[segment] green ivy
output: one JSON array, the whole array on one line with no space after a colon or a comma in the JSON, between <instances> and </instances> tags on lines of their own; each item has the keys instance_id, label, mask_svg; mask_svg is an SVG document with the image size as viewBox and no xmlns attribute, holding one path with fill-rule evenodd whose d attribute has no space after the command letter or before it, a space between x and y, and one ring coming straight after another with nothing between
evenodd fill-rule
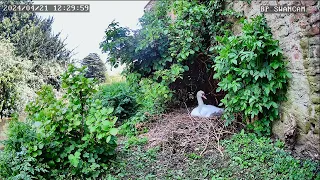
<instances>
[{"instance_id":1,"label":"green ivy","mask_svg":"<svg viewBox=\"0 0 320 180\"><path fill-rule=\"evenodd\" d=\"M245 120L249 123L248 127L260 135L271 133L271 122L279 118L279 103L287 99L285 95L288 80L292 76L286 69L286 61L283 60L282 50L280 49L278 41L273 39L271 31L267 24L266 19L262 16L257 16L250 22L243 20L243 31L241 36L230 36L216 37L221 44L215 48L219 55L213 58L215 63L214 68L216 72L213 78L220 79L218 91L222 90L228 92L221 102L225 105L225 111L224 116L229 125L234 119L234 113L239 113L243 114Z\"/></svg>"}]
</instances>

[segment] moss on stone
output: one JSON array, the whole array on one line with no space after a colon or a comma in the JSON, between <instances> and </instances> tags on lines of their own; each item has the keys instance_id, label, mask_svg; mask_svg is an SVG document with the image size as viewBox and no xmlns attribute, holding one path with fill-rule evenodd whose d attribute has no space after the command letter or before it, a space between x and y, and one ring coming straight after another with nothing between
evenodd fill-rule
<instances>
[{"instance_id":1,"label":"moss on stone","mask_svg":"<svg viewBox=\"0 0 320 180\"><path fill-rule=\"evenodd\" d=\"M320 104L320 97L318 93L317 95L315 95L311 96L311 102L315 104Z\"/></svg>"},{"instance_id":2,"label":"moss on stone","mask_svg":"<svg viewBox=\"0 0 320 180\"><path fill-rule=\"evenodd\" d=\"M300 41L300 46L302 50L303 58L304 60L307 59L308 55L308 49L309 45L308 38L302 38ZM304 61L303 63L304 63L305 66L305 63L308 63Z\"/></svg>"},{"instance_id":3,"label":"moss on stone","mask_svg":"<svg viewBox=\"0 0 320 180\"><path fill-rule=\"evenodd\" d=\"M307 76L307 81L308 79L310 89L310 93L312 94L316 92L320 92L319 83L319 77L315 76Z\"/></svg>"},{"instance_id":4,"label":"moss on stone","mask_svg":"<svg viewBox=\"0 0 320 180\"><path fill-rule=\"evenodd\" d=\"M315 111L317 114L320 113L320 105L315 105L314 107Z\"/></svg>"},{"instance_id":5,"label":"moss on stone","mask_svg":"<svg viewBox=\"0 0 320 180\"><path fill-rule=\"evenodd\" d=\"M311 123L310 122L306 122L304 130L303 130L305 134L310 131L311 127Z\"/></svg>"}]
</instances>

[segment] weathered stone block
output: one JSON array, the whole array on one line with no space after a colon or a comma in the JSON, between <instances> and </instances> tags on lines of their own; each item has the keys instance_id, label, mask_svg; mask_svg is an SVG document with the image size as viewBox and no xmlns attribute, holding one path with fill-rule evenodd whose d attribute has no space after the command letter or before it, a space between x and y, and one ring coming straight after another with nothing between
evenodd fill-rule
<instances>
[{"instance_id":1,"label":"weathered stone block","mask_svg":"<svg viewBox=\"0 0 320 180\"><path fill-rule=\"evenodd\" d=\"M311 37L312 36L320 34L320 30L318 26L312 26L309 31L308 33Z\"/></svg>"},{"instance_id":2,"label":"weathered stone block","mask_svg":"<svg viewBox=\"0 0 320 180\"><path fill-rule=\"evenodd\" d=\"M320 57L320 45L314 45L310 47L309 52L309 57L312 58Z\"/></svg>"},{"instance_id":3,"label":"weathered stone block","mask_svg":"<svg viewBox=\"0 0 320 180\"><path fill-rule=\"evenodd\" d=\"M310 24L314 24L319 21L320 21L320 18L319 13L315 13L311 15L310 18Z\"/></svg>"},{"instance_id":4,"label":"weathered stone block","mask_svg":"<svg viewBox=\"0 0 320 180\"><path fill-rule=\"evenodd\" d=\"M315 0L305 0L300 2L302 3L300 4L307 6L312 6L316 4L318 2Z\"/></svg>"},{"instance_id":5,"label":"weathered stone block","mask_svg":"<svg viewBox=\"0 0 320 180\"><path fill-rule=\"evenodd\" d=\"M320 45L320 36L313 36L315 37L310 37L309 40L310 45Z\"/></svg>"}]
</instances>

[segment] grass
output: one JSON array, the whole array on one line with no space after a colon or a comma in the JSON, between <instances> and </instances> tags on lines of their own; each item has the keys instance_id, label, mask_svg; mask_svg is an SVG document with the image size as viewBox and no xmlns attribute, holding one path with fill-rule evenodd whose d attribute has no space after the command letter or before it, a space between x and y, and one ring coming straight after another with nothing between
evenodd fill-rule
<instances>
[{"instance_id":1,"label":"grass","mask_svg":"<svg viewBox=\"0 0 320 180\"><path fill-rule=\"evenodd\" d=\"M253 134L246 134L242 132L229 139L222 142L224 148L224 154L223 158L218 152L211 152L201 156L195 153L183 154L168 154L165 147L159 147L148 149L144 147L148 142L144 139L140 139L136 137L125 140L121 142L117 159L112 162L111 168L106 178L109 179L222 179L286 179L305 179L303 180L313 179L320 180L320 167L319 162L313 162L309 160L298 160L292 157L290 154L283 150L283 143L278 140L275 144L268 138L258 137Z\"/></svg>"}]
</instances>

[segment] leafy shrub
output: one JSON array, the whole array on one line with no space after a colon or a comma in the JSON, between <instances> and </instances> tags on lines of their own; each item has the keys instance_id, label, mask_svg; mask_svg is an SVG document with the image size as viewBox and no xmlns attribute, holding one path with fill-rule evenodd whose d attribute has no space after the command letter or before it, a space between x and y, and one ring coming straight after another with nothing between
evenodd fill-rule
<instances>
[{"instance_id":1,"label":"leafy shrub","mask_svg":"<svg viewBox=\"0 0 320 180\"><path fill-rule=\"evenodd\" d=\"M319 169L317 173L317 163L313 162L309 160L298 160L293 157L282 149L284 143L272 143L271 139L263 137L258 137L254 134L245 134L243 130L242 132L238 134L233 136L230 140L226 140L222 143L226 149L228 156L232 159L228 166L228 171L231 171L227 174L221 173L217 173L216 178L223 178L235 176L239 178L258 177L261 179L320 179L320 174Z\"/></svg>"},{"instance_id":2,"label":"leafy shrub","mask_svg":"<svg viewBox=\"0 0 320 180\"><path fill-rule=\"evenodd\" d=\"M76 177L81 178L85 178L98 177L104 170L107 166L108 161L115 155L117 128L113 128L117 118L111 115L114 109L112 107L104 108L100 100L91 100L96 89L94 80L85 78L84 68L78 69L71 65L67 72L62 76L63 86L66 92L62 99L56 99L51 86L45 86L38 93L38 97L35 102L30 103L25 110L28 112L28 119L36 130L36 137L31 141L24 138L30 136L23 136L20 138L17 134L13 138L21 139L17 142L30 142L24 145L27 152L26 157L31 157L35 158L34 167L36 169L44 164L50 168L49 172L43 175L46 179L57 178L63 179ZM24 148L19 143L15 145L15 149L11 148L13 153L18 154ZM41 175L35 171L34 176ZM16 167L9 167L10 170ZM8 176L14 176L14 173ZM21 132L17 131L20 136Z\"/></svg>"},{"instance_id":3,"label":"leafy shrub","mask_svg":"<svg viewBox=\"0 0 320 180\"><path fill-rule=\"evenodd\" d=\"M152 80L145 78L147 79L142 79L139 84L141 89L140 88L141 95L140 93L137 97L137 102L142 105L143 111L146 111L150 113L156 113L163 112L165 109L168 102L170 102L170 98L172 97L172 93L168 86L164 84L152 81Z\"/></svg>"},{"instance_id":4,"label":"leafy shrub","mask_svg":"<svg viewBox=\"0 0 320 180\"><path fill-rule=\"evenodd\" d=\"M160 83L155 80L148 78L141 78L141 75L137 73L130 73L132 74L128 74L127 79L128 82L130 87L131 87L137 102L139 106L140 106L139 111L152 113L160 113L164 111L166 106L168 102L170 102L172 96L172 92L169 88L166 82L166 81L170 81L169 78L173 78L175 77L170 77L170 75L166 75L161 78L165 78L165 80L163 79ZM161 76L161 74L157 74L156 78L160 76Z\"/></svg>"},{"instance_id":5,"label":"leafy shrub","mask_svg":"<svg viewBox=\"0 0 320 180\"><path fill-rule=\"evenodd\" d=\"M282 53L277 40L272 39L271 29L267 26L266 19L262 16L256 16L251 22L243 21L243 35L239 36L232 36L216 37L221 44L215 48L219 54L214 60L215 64L214 69L216 73L213 78L220 79L218 91L222 90L228 92L221 102L226 106L224 116L227 120L227 125L234 119L233 113L242 113L250 124L248 127L252 129L259 134L271 134L271 122L278 118L279 111L278 104L286 99L285 95L288 79L290 75L286 68L286 63L283 59Z\"/></svg>"},{"instance_id":6,"label":"leafy shrub","mask_svg":"<svg viewBox=\"0 0 320 180\"><path fill-rule=\"evenodd\" d=\"M43 152L40 150L44 147L36 145L39 140L35 130L29 124L15 120L14 120L9 123L8 139L4 142L5 148L3 152L0 151L0 177L7 179L27 179L44 178L41 174L49 171L49 166L43 163L37 162L36 156ZM32 150L36 149L36 151Z\"/></svg>"},{"instance_id":7,"label":"leafy shrub","mask_svg":"<svg viewBox=\"0 0 320 180\"><path fill-rule=\"evenodd\" d=\"M19 91L18 86L26 81L26 76L31 73L28 72L30 63L21 58L14 56L13 51L14 49L12 45L6 41L2 40L0 42L0 118L5 117L11 116L15 112L18 110L18 106L20 102Z\"/></svg>"},{"instance_id":8,"label":"leafy shrub","mask_svg":"<svg viewBox=\"0 0 320 180\"><path fill-rule=\"evenodd\" d=\"M124 82L120 82L116 83L101 85L99 89L94 98L96 99L100 99L102 101L102 105L105 107L113 107L115 108L112 115L118 117L118 122L121 122L133 116L136 112L138 108L138 105L134 96L133 91L130 87L128 83Z\"/></svg>"}]
</instances>

